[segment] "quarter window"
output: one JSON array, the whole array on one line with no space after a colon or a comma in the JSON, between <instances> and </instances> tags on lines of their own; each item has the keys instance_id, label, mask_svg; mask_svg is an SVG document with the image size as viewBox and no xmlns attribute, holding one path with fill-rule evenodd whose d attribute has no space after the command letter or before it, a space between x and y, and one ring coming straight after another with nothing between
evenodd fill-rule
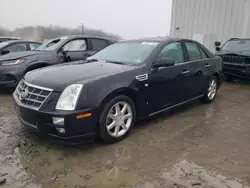
<instances>
[{"instance_id":1,"label":"quarter window","mask_svg":"<svg viewBox=\"0 0 250 188\"><path fill-rule=\"evenodd\" d=\"M176 64L177 63L184 62L184 56L182 46L180 42L175 42L171 43L165 46L160 53L158 57L158 61L159 60L166 58L170 58L174 60Z\"/></svg>"},{"instance_id":2,"label":"quarter window","mask_svg":"<svg viewBox=\"0 0 250 188\"><path fill-rule=\"evenodd\" d=\"M99 51L103 49L108 46L108 45L107 41L99 39L91 39L92 45L92 50L95 51Z\"/></svg>"},{"instance_id":3,"label":"quarter window","mask_svg":"<svg viewBox=\"0 0 250 188\"><path fill-rule=\"evenodd\" d=\"M79 39L81 40L74 40L69 42L63 47L63 51L82 51L86 50L87 47L86 42L84 39Z\"/></svg>"},{"instance_id":4,"label":"quarter window","mask_svg":"<svg viewBox=\"0 0 250 188\"><path fill-rule=\"evenodd\" d=\"M201 58L201 53L199 48L198 45L192 42L185 42L185 46L186 46L190 62L191 61L200 60Z\"/></svg>"}]
</instances>

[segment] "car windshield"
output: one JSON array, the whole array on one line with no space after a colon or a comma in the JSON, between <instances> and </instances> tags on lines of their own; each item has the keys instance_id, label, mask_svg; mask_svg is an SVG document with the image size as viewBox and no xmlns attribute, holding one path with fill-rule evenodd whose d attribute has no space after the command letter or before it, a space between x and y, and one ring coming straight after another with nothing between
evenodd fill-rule
<instances>
[{"instance_id":1,"label":"car windshield","mask_svg":"<svg viewBox=\"0 0 250 188\"><path fill-rule=\"evenodd\" d=\"M143 63L153 50L154 50L158 43L156 42L119 42L121 43L116 43L105 48L91 57L90 59L96 59L105 61L109 62L113 62L127 64L135 65Z\"/></svg>"},{"instance_id":2,"label":"car windshield","mask_svg":"<svg viewBox=\"0 0 250 188\"><path fill-rule=\"evenodd\" d=\"M221 50L230 51L250 51L250 39L239 39L235 40L230 40L225 43L222 47Z\"/></svg>"},{"instance_id":3,"label":"car windshield","mask_svg":"<svg viewBox=\"0 0 250 188\"><path fill-rule=\"evenodd\" d=\"M0 44L0 48L1 48L9 44L10 43L5 42L1 42Z\"/></svg>"},{"instance_id":4,"label":"car windshield","mask_svg":"<svg viewBox=\"0 0 250 188\"><path fill-rule=\"evenodd\" d=\"M49 41L42 44L33 50L40 51L53 51L57 49L67 38L68 37L60 37L62 38L58 38L50 40Z\"/></svg>"}]
</instances>

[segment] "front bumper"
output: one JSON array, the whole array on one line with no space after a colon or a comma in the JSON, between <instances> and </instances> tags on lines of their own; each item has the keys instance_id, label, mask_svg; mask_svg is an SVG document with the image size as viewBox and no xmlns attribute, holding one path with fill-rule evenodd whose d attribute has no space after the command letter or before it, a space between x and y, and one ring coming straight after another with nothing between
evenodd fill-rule
<instances>
[{"instance_id":1,"label":"front bumper","mask_svg":"<svg viewBox=\"0 0 250 188\"><path fill-rule=\"evenodd\" d=\"M224 63L223 66L223 75L228 75L242 79L250 79L250 65L244 64L236 64L228 63Z\"/></svg>"},{"instance_id":2,"label":"front bumper","mask_svg":"<svg viewBox=\"0 0 250 188\"><path fill-rule=\"evenodd\" d=\"M33 110L19 105L16 100L14 96L13 101L16 113L19 119L24 126L28 129L42 134L43 135L48 135L55 138L60 140L71 141L78 141L84 139L90 139L95 137L96 132L97 116L95 110L90 109L77 111L52 111L50 112ZM53 124L52 117L59 117L64 118L64 125L57 125ZM75 117L81 114L85 114L86 113L90 113L93 114L89 117L78 119ZM60 133L55 128L64 128L66 133Z\"/></svg>"},{"instance_id":3,"label":"front bumper","mask_svg":"<svg viewBox=\"0 0 250 188\"><path fill-rule=\"evenodd\" d=\"M16 87L18 83L21 79L23 76L26 69L26 65L22 64L18 65L6 66L1 66L0 64L0 86L9 87Z\"/></svg>"}]
</instances>

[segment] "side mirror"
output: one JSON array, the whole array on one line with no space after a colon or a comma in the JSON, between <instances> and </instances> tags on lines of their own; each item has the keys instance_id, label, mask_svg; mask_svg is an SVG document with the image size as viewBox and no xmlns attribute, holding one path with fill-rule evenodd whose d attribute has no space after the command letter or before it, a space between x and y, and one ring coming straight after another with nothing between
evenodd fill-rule
<instances>
[{"instance_id":1,"label":"side mirror","mask_svg":"<svg viewBox=\"0 0 250 188\"><path fill-rule=\"evenodd\" d=\"M220 51L221 48L220 47L216 47L216 50L217 52Z\"/></svg>"},{"instance_id":2,"label":"side mirror","mask_svg":"<svg viewBox=\"0 0 250 188\"><path fill-rule=\"evenodd\" d=\"M3 50L2 52L1 50L1 55L4 55L10 53L10 51L8 50Z\"/></svg>"},{"instance_id":3,"label":"side mirror","mask_svg":"<svg viewBox=\"0 0 250 188\"><path fill-rule=\"evenodd\" d=\"M214 43L216 47L219 47L221 44L221 42L217 41Z\"/></svg>"},{"instance_id":4,"label":"side mirror","mask_svg":"<svg viewBox=\"0 0 250 188\"><path fill-rule=\"evenodd\" d=\"M162 59L156 62L157 63L153 65L153 68L167 67L174 66L175 63L173 59L169 58L165 58L163 59Z\"/></svg>"}]
</instances>

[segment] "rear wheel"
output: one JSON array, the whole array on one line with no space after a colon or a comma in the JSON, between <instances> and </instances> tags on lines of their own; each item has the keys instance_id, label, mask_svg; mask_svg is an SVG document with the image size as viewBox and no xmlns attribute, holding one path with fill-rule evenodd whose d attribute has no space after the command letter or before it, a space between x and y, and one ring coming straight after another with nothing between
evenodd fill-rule
<instances>
[{"instance_id":1,"label":"rear wheel","mask_svg":"<svg viewBox=\"0 0 250 188\"><path fill-rule=\"evenodd\" d=\"M218 81L216 77L214 76L213 75L209 82L207 90L204 95L203 99L201 100L205 103L209 103L212 102L215 98L217 93L218 87Z\"/></svg>"},{"instance_id":2,"label":"rear wheel","mask_svg":"<svg viewBox=\"0 0 250 188\"><path fill-rule=\"evenodd\" d=\"M106 103L102 111L99 122L100 128L100 137L105 141L109 143L112 143L123 140L129 133L131 130L134 124L136 115L134 102L128 97L123 95L121 95L114 98L110 101Z\"/></svg>"}]
</instances>

